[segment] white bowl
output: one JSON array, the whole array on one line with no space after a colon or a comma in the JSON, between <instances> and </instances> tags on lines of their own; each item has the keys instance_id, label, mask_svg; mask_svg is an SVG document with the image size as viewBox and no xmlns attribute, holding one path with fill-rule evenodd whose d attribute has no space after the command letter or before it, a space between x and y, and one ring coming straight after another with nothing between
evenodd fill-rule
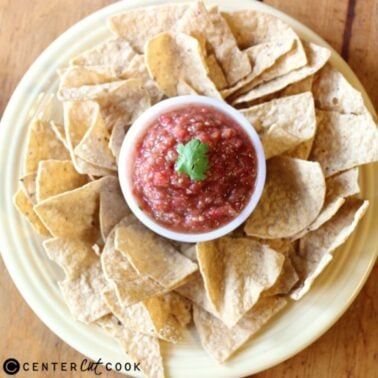
<instances>
[{"instance_id":1,"label":"white bowl","mask_svg":"<svg viewBox=\"0 0 378 378\"><path fill-rule=\"evenodd\" d=\"M195 242L211 240L218 238L234 230L246 220L255 208L261 196L265 181L266 171L266 167L264 151L258 135L247 119L238 111L226 103L218 100L202 96L190 95L174 97L160 102L150 108L137 118L128 131L123 142L119 159L119 178L122 191L125 198L131 210L134 214L142 223L153 231L167 238L183 242ZM205 105L213 107L227 115L236 121L245 132L249 138L256 152L257 164L257 175L254 190L247 204L238 216L228 223L214 230L201 233L187 233L174 231L158 223L139 208L138 202L132 192L132 178L137 141L141 139L154 120L160 115L173 110L184 105Z\"/></svg>"}]
</instances>

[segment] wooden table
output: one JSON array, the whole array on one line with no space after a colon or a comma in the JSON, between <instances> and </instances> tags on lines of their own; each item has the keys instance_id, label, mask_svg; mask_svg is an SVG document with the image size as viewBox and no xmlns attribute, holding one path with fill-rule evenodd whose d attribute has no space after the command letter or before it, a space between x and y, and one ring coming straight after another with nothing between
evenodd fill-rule
<instances>
[{"instance_id":1,"label":"wooden table","mask_svg":"<svg viewBox=\"0 0 378 378\"><path fill-rule=\"evenodd\" d=\"M367 378L377 376L378 340L378 288L375 280L378 270L377 264L366 285L352 305L336 324L317 341L296 356L277 366L256 375L255 378L304 378L341 378L348 377ZM113 2L112 0L0 0L0 113L1 115L12 92L26 70L39 54L59 35L74 23L96 10ZM376 60L378 56L378 0L266 0L265 2L278 8L300 20L328 41L349 63L365 87L376 108L378 108L378 66ZM47 328L34 314L19 294L1 260L0 265L0 338L1 342L0 365L5 358L13 357L26 361L64 361L80 363L84 357L64 343ZM58 373L53 377L78 377L75 373ZM110 378L122 376L116 373L108 373L102 375ZM39 373L33 376L44 377L51 377L52 373ZM0 376L4 376L1 369Z\"/></svg>"}]
</instances>

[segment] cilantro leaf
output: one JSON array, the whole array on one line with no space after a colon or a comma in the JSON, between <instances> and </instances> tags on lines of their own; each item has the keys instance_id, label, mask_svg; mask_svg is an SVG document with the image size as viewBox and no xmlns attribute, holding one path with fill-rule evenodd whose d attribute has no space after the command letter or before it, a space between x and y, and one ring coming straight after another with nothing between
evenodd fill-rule
<instances>
[{"instance_id":1,"label":"cilantro leaf","mask_svg":"<svg viewBox=\"0 0 378 378\"><path fill-rule=\"evenodd\" d=\"M208 150L208 145L204 143L197 139L193 139L184 145L180 144L176 147L179 154L177 161L176 160L175 170L180 173L183 173L189 176L191 180L198 181L206 179L206 173L208 169L208 158L207 154Z\"/></svg>"}]
</instances>

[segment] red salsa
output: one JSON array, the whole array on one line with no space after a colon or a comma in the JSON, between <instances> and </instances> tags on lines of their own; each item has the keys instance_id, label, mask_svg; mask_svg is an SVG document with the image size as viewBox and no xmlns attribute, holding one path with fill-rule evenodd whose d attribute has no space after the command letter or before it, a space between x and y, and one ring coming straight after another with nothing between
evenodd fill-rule
<instances>
[{"instance_id":1,"label":"red salsa","mask_svg":"<svg viewBox=\"0 0 378 378\"><path fill-rule=\"evenodd\" d=\"M253 193L257 172L257 163L255 151L249 138L242 128L229 116L211 106L190 105L162 114L153 122L137 145L133 176L133 190L141 209L162 225L175 231L192 233L211 231L233 220L245 207ZM175 165L179 154L177 148L179 144L185 144L196 138L207 145L208 168L204 180L191 180L188 174L176 172Z\"/></svg>"}]
</instances>

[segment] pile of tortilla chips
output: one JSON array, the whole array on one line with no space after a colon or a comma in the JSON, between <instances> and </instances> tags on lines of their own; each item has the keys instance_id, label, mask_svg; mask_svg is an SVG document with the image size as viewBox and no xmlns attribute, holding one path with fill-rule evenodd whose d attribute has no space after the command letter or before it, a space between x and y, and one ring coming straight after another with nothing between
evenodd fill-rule
<instances>
[{"instance_id":1,"label":"pile of tortilla chips","mask_svg":"<svg viewBox=\"0 0 378 378\"><path fill-rule=\"evenodd\" d=\"M63 268L66 278L58 284L74 318L86 323L98 324L117 338L128 355L138 362L148 377L164 377L164 366L161 354L161 342L177 343L185 337L186 329L193 319L204 349L219 362L224 362L244 344L292 299L299 300L310 288L312 283L332 259L335 249L349 237L366 211L369 202L358 198L358 166L378 160L378 138L376 125L364 104L362 97L328 61L331 52L326 48L301 40L291 27L273 16L249 10L225 13L200 3L170 4L131 10L112 16L107 22L114 37L74 58L59 71L60 81L58 96L63 105L64 124L34 120L29 128L24 175L14 199L16 206L39 234L46 238L43 243L49 257ZM217 240L190 245L167 240L145 228L130 212L121 193L117 176L117 162L122 141L129 126L142 112L163 98L187 94L199 94L224 100L238 108L260 135L267 157L267 180L261 200L243 228Z\"/></svg>"}]
</instances>

